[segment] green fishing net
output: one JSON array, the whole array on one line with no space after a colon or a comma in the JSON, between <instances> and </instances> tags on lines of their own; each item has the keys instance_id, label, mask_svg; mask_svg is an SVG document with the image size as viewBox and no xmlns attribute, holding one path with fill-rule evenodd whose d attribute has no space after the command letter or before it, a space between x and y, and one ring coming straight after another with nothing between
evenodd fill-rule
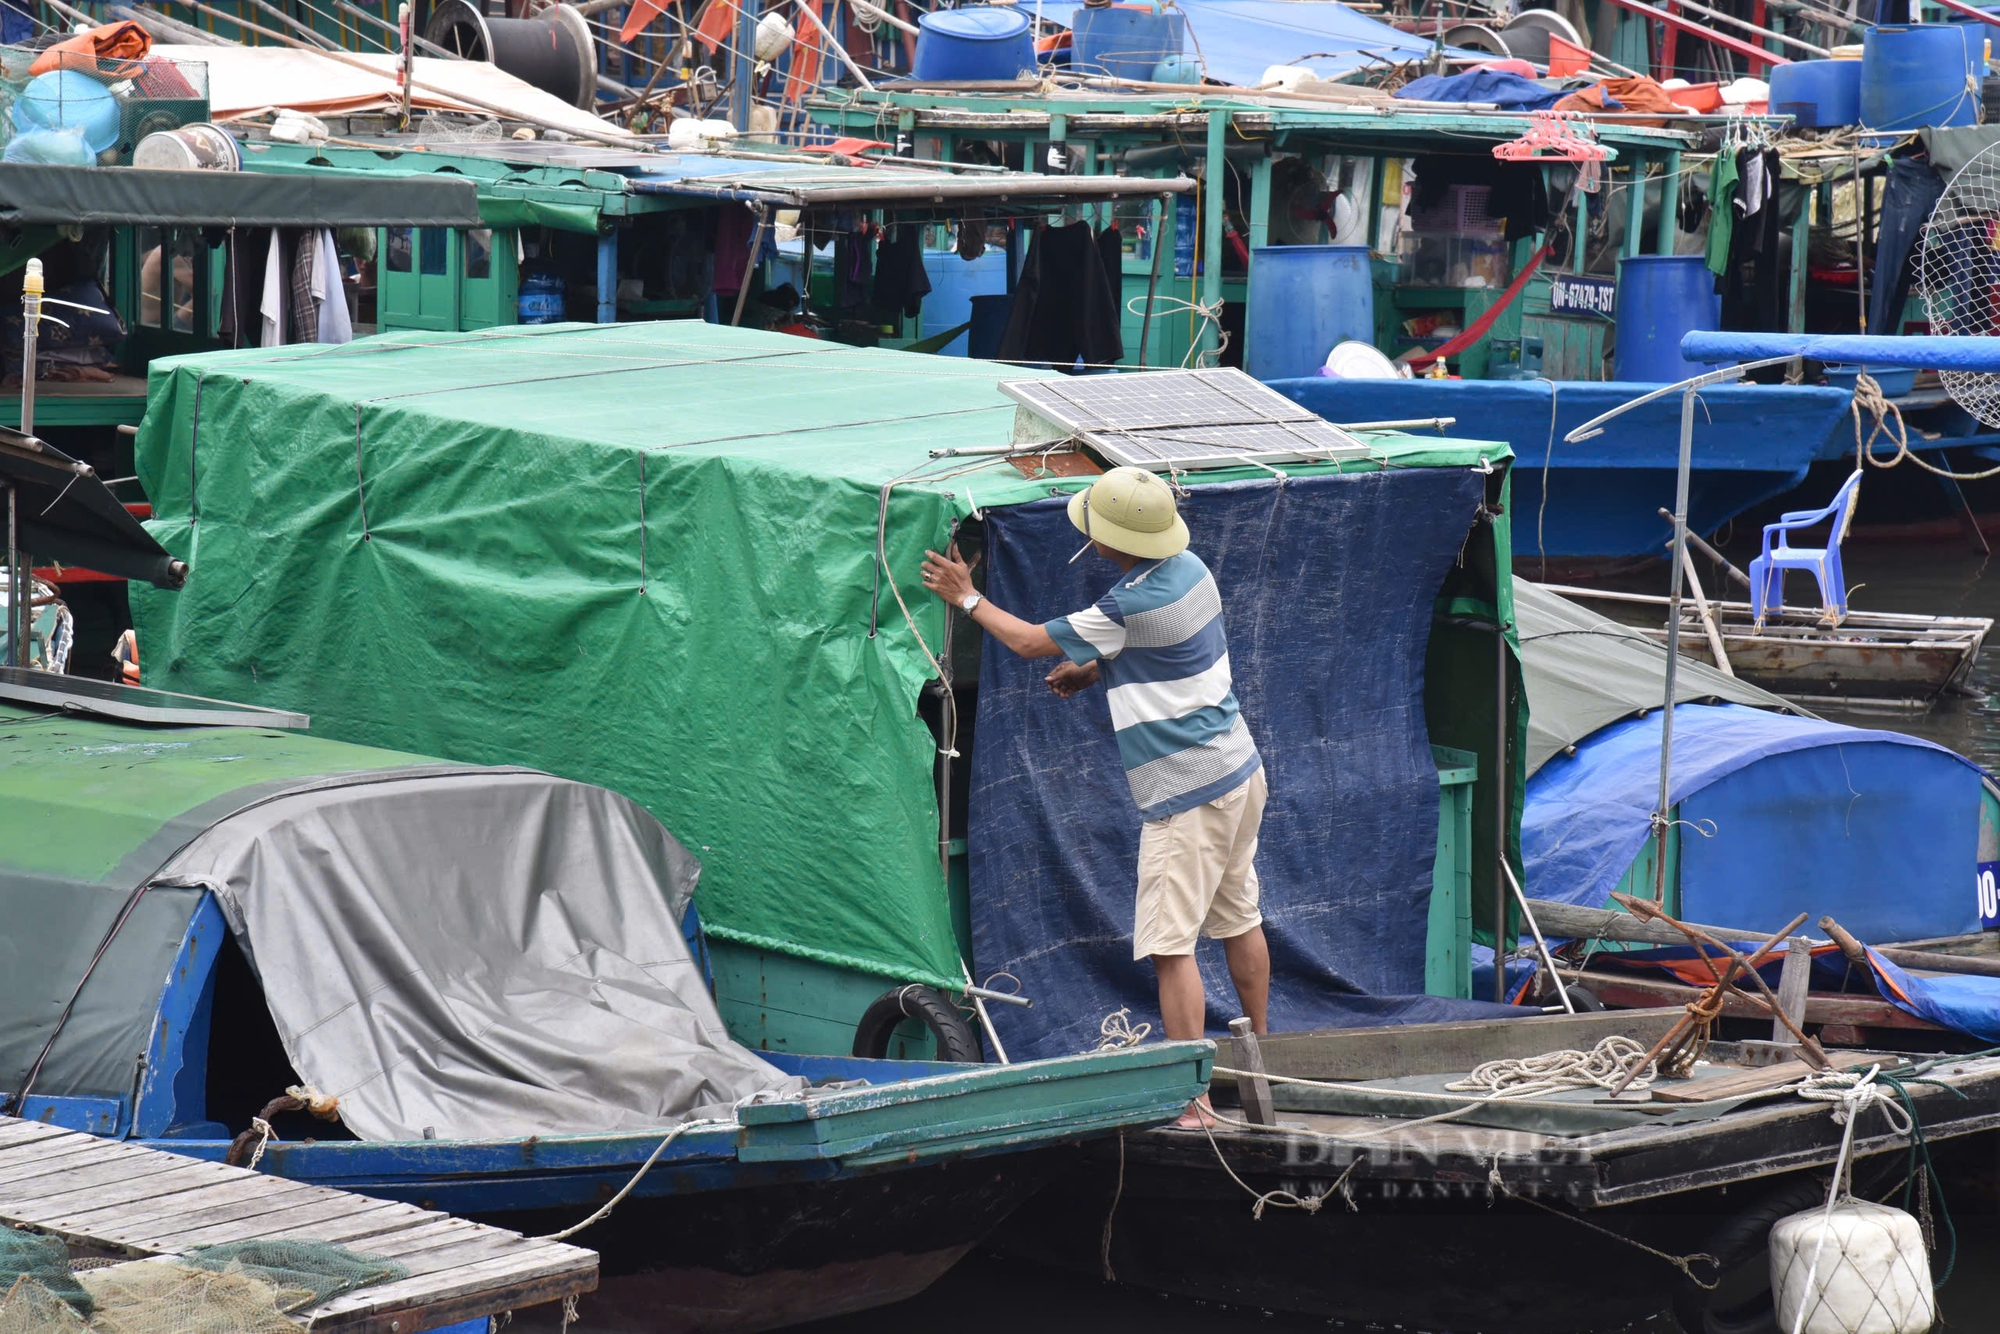
<instances>
[{"instance_id":1,"label":"green fishing net","mask_svg":"<svg viewBox=\"0 0 2000 1334\"><path fill-rule=\"evenodd\" d=\"M227 1271L234 1267L276 1288L307 1293L307 1300L283 1308L292 1311L314 1306L358 1288L406 1276L406 1269L396 1261L353 1251L331 1243L278 1239L263 1239L225 1243L192 1249L179 1258L182 1264L209 1271Z\"/></svg>"},{"instance_id":2,"label":"green fishing net","mask_svg":"<svg viewBox=\"0 0 2000 1334\"><path fill-rule=\"evenodd\" d=\"M52 1294L85 1315L91 1311L91 1298L70 1272L67 1246L59 1238L0 1226L0 1291L12 1290L20 1278L31 1278L44 1291Z\"/></svg>"}]
</instances>

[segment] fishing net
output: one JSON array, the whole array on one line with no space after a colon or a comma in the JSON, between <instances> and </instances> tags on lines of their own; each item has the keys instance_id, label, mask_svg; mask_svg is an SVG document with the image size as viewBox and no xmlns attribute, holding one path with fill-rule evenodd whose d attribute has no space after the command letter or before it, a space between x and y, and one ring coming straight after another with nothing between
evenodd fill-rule
<instances>
[{"instance_id":1,"label":"fishing net","mask_svg":"<svg viewBox=\"0 0 2000 1334\"><path fill-rule=\"evenodd\" d=\"M2000 333L2000 200L2000 156L1995 145L1980 152L1953 177L1940 198L1924 230L1918 280L1933 335L1992 336ZM1958 404L1989 426L2000 426L2000 374L1946 370L1940 372L1943 384Z\"/></svg>"},{"instance_id":2,"label":"fishing net","mask_svg":"<svg viewBox=\"0 0 2000 1334\"><path fill-rule=\"evenodd\" d=\"M129 162L133 149L147 134L209 119L207 68L205 64L149 57L113 58L70 53L57 60L52 53L23 47L0 47L0 161L82 166Z\"/></svg>"},{"instance_id":3,"label":"fishing net","mask_svg":"<svg viewBox=\"0 0 2000 1334\"><path fill-rule=\"evenodd\" d=\"M181 1257L182 1264L219 1273L237 1269L277 1288L307 1293L307 1300L283 1308L290 1311L316 1305L359 1288L405 1276L405 1267L393 1260L353 1251L330 1243L276 1239L265 1239L226 1243L192 1249Z\"/></svg>"},{"instance_id":4,"label":"fishing net","mask_svg":"<svg viewBox=\"0 0 2000 1334\"><path fill-rule=\"evenodd\" d=\"M285 1313L312 1305L313 1291L278 1287L236 1264L217 1272L174 1262L139 1261L86 1272L80 1277L97 1304L87 1327L94 1334L296 1334L298 1327Z\"/></svg>"},{"instance_id":5,"label":"fishing net","mask_svg":"<svg viewBox=\"0 0 2000 1334\"><path fill-rule=\"evenodd\" d=\"M10 1228L0 1228L0 1290L12 1290L21 1279L31 1279L41 1292L49 1293L85 1314L91 1310L91 1298L70 1273L67 1245L58 1238ZM0 1331L8 1328L0 1322Z\"/></svg>"},{"instance_id":6,"label":"fishing net","mask_svg":"<svg viewBox=\"0 0 2000 1334\"><path fill-rule=\"evenodd\" d=\"M0 1300L0 1334L88 1334L89 1326L71 1305L33 1277L23 1276L14 1281Z\"/></svg>"}]
</instances>

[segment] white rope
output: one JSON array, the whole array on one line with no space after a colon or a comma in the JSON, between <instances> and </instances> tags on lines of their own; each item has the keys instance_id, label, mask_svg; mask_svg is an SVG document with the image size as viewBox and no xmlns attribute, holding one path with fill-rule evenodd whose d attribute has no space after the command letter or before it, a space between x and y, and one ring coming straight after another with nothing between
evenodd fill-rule
<instances>
[{"instance_id":1,"label":"white rope","mask_svg":"<svg viewBox=\"0 0 2000 1334\"><path fill-rule=\"evenodd\" d=\"M248 1170L256 1170L270 1140L276 1137L271 1124L262 1117L254 1116L251 1119L251 1126L259 1135L258 1142L247 1165Z\"/></svg>"},{"instance_id":2,"label":"white rope","mask_svg":"<svg viewBox=\"0 0 2000 1334\"><path fill-rule=\"evenodd\" d=\"M1833 1113L1836 1122L1844 1127L1842 1140L1811 1261L1802 1291L1813 1294L1833 1209L1851 1193L1850 1173L1855 1128L1862 1112L1873 1106L1880 1107L1896 1132L1908 1136L1913 1129L1913 1120L1890 1088L1873 1083L1881 1068L1877 1063L1864 1073L1826 1072L1808 1078L1795 1089L1801 1098L1836 1104ZM1801 1301L1791 1334L1801 1334L1813 1302Z\"/></svg>"},{"instance_id":3,"label":"white rope","mask_svg":"<svg viewBox=\"0 0 2000 1334\"><path fill-rule=\"evenodd\" d=\"M1106 1016L1100 1024L1100 1041L1095 1050L1101 1051L1121 1049L1138 1045L1150 1034L1151 1023L1130 1024L1130 1007L1124 1007Z\"/></svg>"},{"instance_id":4,"label":"white rope","mask_svg":"<svg viewBox=\"0 0 2000 1334\"><path fill-rule=\"evenodd\" d=\"M1467 1077L1445 1085L1446 1091L1504 1094L1519 1098L1533 1098L1552 1093L1596 1087L1611 1091L1636 1070L1640 1073L1627 1087L1638 1092L1648 1088L1654 1076L1646 1047L1625 1035L1615 1034L1605 1037L1589 1051L1567 1049L1530 1057L1493 1060L1479 1065Z\"/></svg>"},{"instance_id":5,"label":"white rope","mask_svg":"<svg viewBox=\"0 0 2000 1334\"><path fill-rule=\"evenodd\" d=\"M1230 343L1230 333L1221 326L1224 302L1205 303L1168 295L1155 295L1150 297L1133 297L1126 304L1127 312L1145 318L1148 312L1140 308L1150 304L1151 314L1170 316L1183 312L1195 314L1216 327L1219 342L1209 355L1205 353L1203 369L1219 365L1222 354ZM1191 341L1189 351L1183 359L1182 369L1191 368L1201 338L1198 333Z\"/></svg>"},{"instance_id":6,"label":"white rope","mask_svg":"<svg viewBox=\"0 0 2000 1334\"><path fill-rule=\"evenodd\" d=\"M694 1130L733 1127L737 1122L732 1118L725 1120L697 1120L687 1121L673 1127L638 1170L618 1192L599 1209L581 1222L561 1231L532 1238L537 1241L563 1241L603 1219L631 1192L669 1146L684 1134Z\"/></svg>"}]
</instances>

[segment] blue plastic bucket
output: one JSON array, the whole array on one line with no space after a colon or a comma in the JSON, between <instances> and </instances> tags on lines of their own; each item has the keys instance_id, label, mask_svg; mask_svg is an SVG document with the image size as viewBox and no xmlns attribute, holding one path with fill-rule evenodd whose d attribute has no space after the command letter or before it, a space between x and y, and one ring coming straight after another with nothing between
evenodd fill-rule
<instances>
[{"instance_id":1,"label":"blue plastic bucket","mask_svg":"<svg viewBox=\"0 0 2000 1334\"><path fill-rule=\"evenodd\" d=\"M118 142L120 126L120 105L106 86L83 72L59 68L36 77L27 84L13 105L13 118L17 134L39 129L80 129L91 154L103 154Z\"/></svg>"},{"instance_id":2,"label":"blue plastic bucket","mask_svg":"<svg viewBox=\"0 0 2000 1334\"><path fill-rule=\"evenodd\" d=\"M1627 382L1672 383L1698 373L1699 368L1681 357L1680 342L1690 330L1717 331L1720 325L1720 299L1714 290L1715 278L1701 256L1651 256L1628 257L1620 260L1615 322L1614 380Z\"/></svg>"},{"instance_id":3,"label":"blue plastic bucket","mask_svg":"<svg viewBox=\"0 0 2000 1334\"><path fill-rule=\"evenodd\" d=\"M1330 351L1340 342L1351 339L1373 344L1375 340L1372 273L1368 246L1298 245L1255 247L1246 307L1244 369L1253 377L1262 381L1312 376L1323 366Z\"/></svg>"},{"instance_id":4,"label":"blue plastic bucket","mask_svg":"<svg viewBox=\"0 0 2000 1334\"><path fill-rule=\"evenodd\" d=\"M1771 69L1769 101L1771 113L1792 115L1800 128L1828 128L1860 124L1862 61L1835 59L1794 61Z\"/></svg>"},{"instance_id":5,"label":"blue plastic bucket","mask_svg":"<svg viewBox=\"0 0 2000 1334\"><path fill-rule=\"evenodd\" d=\"M1151 5L1115 4L1102 8L1077 8L1072 19L1071 69L1074 73L1150 81L1160 63L1184 54L1186 17L1177 11L1156 12Z\"/></svg>"},{"instance_id":6,"label":"blue plastic bucket","mask_svg":"<svg viewBox=\"0 0 2000 1334\"><path fill-rule=\"evenodd\" d=\"M1863 70L1860 87L1860 124L1872 130L1895 131L1970 125L1976 122L1981 103L1980 79L1984 68L1984 25L1930 24L1904 27L1870 27L1864 34Z\"/></svg>"},{"instance_id":7,"label":"blue plastic bucket","mask_svg":"<svg viewBox=\"0 0 2000 1334\"><path fill-rule=\"evenodd\" d=\"M982 6L922 13L912 76L918 81L983 81L1012 80L1037 66L1028 17L1012 8Z\"/></svg>"}]
</instances>

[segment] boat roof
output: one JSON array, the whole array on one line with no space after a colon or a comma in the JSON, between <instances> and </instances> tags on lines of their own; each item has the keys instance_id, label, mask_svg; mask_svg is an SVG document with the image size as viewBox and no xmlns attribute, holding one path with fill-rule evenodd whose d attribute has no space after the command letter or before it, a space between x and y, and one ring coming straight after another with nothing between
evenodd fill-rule
<instances>
[{"instance_id":1,"label":"boat roof","mask_svg":"<svg viewBox=\"0 0 2000 1334\"><path fill-rule=\"evenodd\" d=\"M126 167L81 167L20 163L0 164L0 223L10 226L125 225L248 227L402 225L476 228L480 223L476 188L464 180L433 176L384 176L368 181L327 176L286 181L253 172L175 171Z\"/></svg>"},{"instance_id":2,"label":"boat roof","mask_svg":"<svg viewBox=\"0 0 2000 1334\"><path fill-rule=\"evenodd\" d=\"M1075 202L1185 192L1194 184L1184 177L1070 176L980 169L949 164L897 165L893 160L820 154L651 152L548 141L502 141L419 147L408 135L383 140L379 147L299 146L258 140L244 145L244 169L249 175L356 180L449 178L474 184L486 226L547 225L596 234L608 218L734 201L783 208L855 207L958 216L969 206L1022 214L1053 212Z\"/></svg>"}]
</instances>

